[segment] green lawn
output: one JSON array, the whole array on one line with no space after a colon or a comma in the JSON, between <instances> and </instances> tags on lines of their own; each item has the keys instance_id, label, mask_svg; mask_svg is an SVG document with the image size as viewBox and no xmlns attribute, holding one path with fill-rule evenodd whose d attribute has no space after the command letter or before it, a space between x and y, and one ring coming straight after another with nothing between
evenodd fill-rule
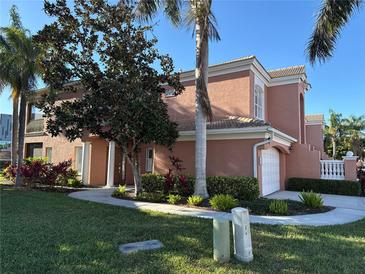
<instances>
[{"instance_id":1,"label":"green lawn","mask_svg":"<svg viewBox=\"0 0 365 274\"><path fill-rule=\"evenodd\" d=\"M212 221L201 219L139 211L71 199L60 193L29 192L1 189L1 234L0 245L1 273L205 273L209 272L226 273L358 273L364 272L365 258L365 221L342 226L316 228L307 227L252 225L254 261L246 266L234 261L227 264L220 264L212 261ZM142 252L126 256L119 253L118 244L145 240L160 239L165 246L162 250Z\"/></svg>"}]
</instances>

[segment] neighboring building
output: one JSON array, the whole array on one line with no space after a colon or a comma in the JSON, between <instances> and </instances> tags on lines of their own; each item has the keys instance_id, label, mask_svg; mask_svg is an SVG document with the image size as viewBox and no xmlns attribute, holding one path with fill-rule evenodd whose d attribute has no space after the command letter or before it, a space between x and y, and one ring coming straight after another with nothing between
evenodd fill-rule
<instances>
[{"instance_id":1,"label":"neighboring building","mask_svg":"<svg viewBox=\"0 0 365 274\"><path fill-rule=\"evenodd\" d=\"M215 121L207 124L207 175L236 175L255 176L259 178L261 195L266 195L284 188L288 178L293 177L320 178L320 161L323 148L320 141L322 134L322 126L317 127L306 120L304 115L305 95L309 87L304 66L291 67L275 70L266 70L253 55L209 67L209 81L208 90ZM73 159L73 167L79 171L85 183L93 185L119 185L125 176L127 183L133 183L132 173L128 164L121 168L122 158L121 150L112 143L95 136L85 137L70 144L64 137L53 138L43 132L44 120L36 118L35 109L28 106L28 124L26 134L26 156L39 155L47 156L54 162ZM181 80L185 87L183 94L176 96L166 93L165 100L168 105L170 118L178 123L180 136L173 150L173 154L183 160L186 173L195 175L195 130L194 119L195 93L194 70L181 73ZM140 161L142 172L166 173L170 165L168 149L154 144L143 145ZM71 99L70 94L62 94L60 100ZM76 93L73 97L80 97L82 93Z\"/></svg>"},{"instance_id":2,"label":"neighboring building","mask_svg":"<svg viewBox=\"0 0 365 274\"><path fill-rule=\"evenodd\" d=\"M6 114L0 114L0 142L11 142L12 136L12 115Z\"/></svg>"}]
</instances>

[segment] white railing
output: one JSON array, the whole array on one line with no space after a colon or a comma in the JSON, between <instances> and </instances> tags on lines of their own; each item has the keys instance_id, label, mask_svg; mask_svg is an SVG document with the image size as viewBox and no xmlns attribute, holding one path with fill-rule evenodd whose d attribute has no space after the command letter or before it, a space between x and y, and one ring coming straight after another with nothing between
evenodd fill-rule
<instances>
[{"instance_id":1,"label":"white railing","mask_svg":"<svg viewBox=\"0 0 365 274\"><path fill-rule=\"evenodd\" d=\"M322 160L320 161L321 169L321 179L325 179L340 180L345 179L345 174L344 161L340 160Z\"/></svg>"}]
</instances>

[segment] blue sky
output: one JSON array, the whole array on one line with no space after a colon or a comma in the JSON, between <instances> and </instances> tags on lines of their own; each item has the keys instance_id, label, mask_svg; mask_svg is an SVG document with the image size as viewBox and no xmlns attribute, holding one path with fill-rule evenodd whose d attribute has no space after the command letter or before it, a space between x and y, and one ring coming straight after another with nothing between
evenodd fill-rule
<instances>
[{"instance_id":1,"label":"blue sky","mask_svg":"<svg viewBox=\"0 0 365 274\"><path fill-rule=\"evenodd\" d=\"M265 68L270 69L305 64L309 81L312 85L312 89L306 94L306 113L323 113L327 115L330 108L342 113L346 116L351 114L358 115L365 115L365 77L364 73L365 57L364 45L365 39L363 32L365 21L365 8L355 14L349 24L343 29L341 37L338 41L334 56L328 62L311 67L304 52L305 45L313 29L315 15L320 5L320 1L244 1L214 0L213 9L217 18L219 31L222 41L210 44L210 55L209 59L211 64L222 62L248 55L256 55ZM193 68L195 60L194 43L190 30L174 28L163 16L159 16L155 19L156 25L154 32L159 40L158 47L162 53L169 53L174 60L176 68L184 70ZM0 26L6 26L9 22L8 12L12 4L16 4L19 9L24 26L35 33L51 20L43 12L43 1L35 0L12 1L8 0L0 0ZM11 102L8 98L10 90L5 90L0 99L0 113L11 113Z\"/></svg>"}]
</instances>

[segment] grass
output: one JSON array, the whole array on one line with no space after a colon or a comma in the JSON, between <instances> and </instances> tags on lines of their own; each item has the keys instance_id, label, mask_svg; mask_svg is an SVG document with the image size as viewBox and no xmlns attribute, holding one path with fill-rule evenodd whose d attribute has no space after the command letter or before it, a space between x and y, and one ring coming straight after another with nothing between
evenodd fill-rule
<instances>
[{"instance_id":1,"label":"grass","mask_svg":"<svg viewBox=\"0 0 365 274\"><path fill-rule=\"evenodd\" d=\"M230 263L220 264L212 260L212 221L210 220L155 213L99 204L72 199L61 193L50 193L34 191L20 191L12 189L0 189L1 212L0 243L0 273L215 273L360 273L364 270L365 256L365 220L342 226L320 227L306 227L255 225L251 226L253 245L254 261L247 265L238 263L233 258ZM162 241L165 247L157 251L149 251L126 255L119 254L118 244L145 240L158 239Z\"/></svg>"}]
</instances>

